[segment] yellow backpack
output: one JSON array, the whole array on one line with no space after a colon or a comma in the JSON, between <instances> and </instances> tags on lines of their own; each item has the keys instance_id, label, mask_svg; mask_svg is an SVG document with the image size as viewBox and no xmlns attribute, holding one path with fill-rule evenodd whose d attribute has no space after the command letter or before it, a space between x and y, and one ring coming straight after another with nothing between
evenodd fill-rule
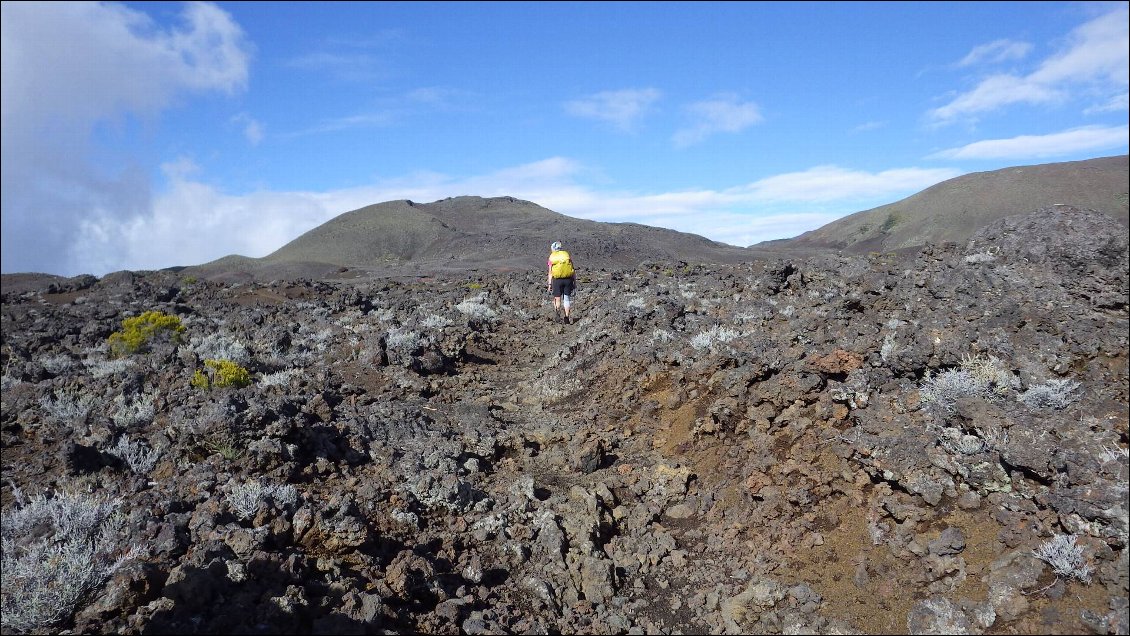
<instances>
[{"instance_id":1,"label":"yellow backpack","mask_svg":"<svg viewBox=\"0 0 1130 636\"><path fill-rule=\"evenodd\" d=\"M564 250L558 250L551 253L549 259L551 266L551 276L554 278L570 278L574 276L574 268L572 263L570 254Z\"/></svg>"}]
</instances>

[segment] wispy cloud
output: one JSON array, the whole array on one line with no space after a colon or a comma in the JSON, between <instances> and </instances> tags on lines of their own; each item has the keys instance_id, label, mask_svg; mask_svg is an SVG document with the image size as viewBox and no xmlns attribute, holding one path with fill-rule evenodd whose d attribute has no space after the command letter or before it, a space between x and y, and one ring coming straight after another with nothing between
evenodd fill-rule
<instances>
[{"instance_id":1,"label":"wispy cloud","mask_svg":"<svg viewBox=\"0 0 1130 636\"><path fill-rule=\"evenodd\" d=\"M567 113L574 116L608 122L620 130L627 132L632 131L637 123L662 96L659 90L652 88L644 88L601 92L566 102L563 107Z\"/></svg>"},{"instance_id":2,"label":"wispy cloud","mask_svg":"<svg viewBox=\"0 0 1130 636\"><path fill-rule=\"evenodd\" d=\"M738 133L763 120L759 107L753 102L743 102L736 95L722 94L709 99L690 104L686 109L692 119L691 123L674 134L673 141L677 147L684 147L698 143L713 135L720 133Z\"/></svg>"},{"instance_id":3,"label":"wispy cloud","mask_svg":"<svg viewBox=\"0 0 1130 636\"><path fill-rule=\"evenodd\" d=\"M1047 103L1061 98L1063 94L1057 86L1038 83L1025 78L1008 75L997 75L983 80L973 90L959 96L945 106L932 110L929 114L929 118L933 123L946 124L964 116L991 111L1016 103Z\"/></svg>"},{"instance_id":4,"label":"wispy cloud","mask_svg":"<svg viewBox=\"0 0 1130 636\"><path fill-rule=\"evenodd\" d=\"M401 98L392 100L405 110L417 111L424 108L440 112L461 112L476 111L480 109L481 95L473 91L458 88L434 86L413 89L409 91Z\"/></svg>"},{"instance_id":5,"label":"wispy cloud","mask_svg":"<svg viewBox=\"0 0 1130 636\"><path fill-rule=\"evenodd\" d=\"M243 135L252 146L256 146L261 143L265 136L265 128L263 124L246 113L241 113L232 118L232 122L243 129Z\"/></svg>"},{"instance_id":6,"label":"wispy cloud","mask_svg":"<svg viewBox=\"0 0 1130 636\"><path fill-rule=\"evenodd\" d=\"M959 175L956 170L945 168L932 169L910 168L894 169L873 173L828 165L815 167L805 171L782 174L760 180L741 188L744 192L757 201L774 202L784 201L813 203L836 201L864 201L912 193Z\"/></svg>"},{"instance_id":7,"label":"wispy cloud","mask_svg":"<svg viewBox=\"0 0 1130 636\"><path fill-rule=\"evenodd\" d=\"M887 122L883 121L870 121L856 126L852 130L852 132L864 132L881 129L887 127Z\"/></svg>"},{"instance_id":8,"label":"wispy cloud","mask_svg":"<svg viewBox=\"0 0 1130 636\"><path fill-rule=\"evenodd\" d=\"M1124 125L1116 127L1089 126L1047 135L1026 135L1005 139L985 140L936 153L930 158L939 158L952 160L965 159L1022 159L1064 156L1084 152L1094 152L1126 148L1130 127Z\"/></svg>"},{"instance_id":9,"label":"wispy cloud","mask_svg":"<svg viewBox=\"0 0 1130 636\"><path fill-rule=\"evenodd\" d=\"M385 111L377 112L361 113L323 120L300 130L277 134L272 136L283 139L290 139L312 135L339 132L353 129L382 127L390 125L396 119L393 113Z\"/></svg>"},{"instance_id":10,"label":"wispy cloud","mask_svg":"<svg viewBox=\"0 0 1130 636\"><path fill-rule=\"evenodd\" d=\"M997 74L983 79L971 90L958 95L946 104L927 113L927 120L939 125L1021 103L1034 104L1052 103L1066 99L1072 91L1084 89L1100 94L1121 95L1126 93L1128 84L1130 36L1127 5L1120 3L1115 9L1086 23L1072 31L1064 48L1041 62L1037 68L1027 75ZM981 54L996 50L991 43Z\"/></svg>"},{"instance_id":11,"label":"wispy cloud","mask_svg":"<svg viewBox=\"0 0 1130 636\"><path fill-rule=\"evenodd\" d=\"M391 126L409 117L413 114L425 111L438 111L473 110L477 107L474 93L460 89L437 87L425 87L410 90L402 94L380 100L378 105L367 111L322 120L300 129L272 135L281 139L288 139L328 133L334 133L357 129L367 129Z\"/></svg>"},{"instance_id":12,"label":"wispy cloud","mask_svg":"<svg viewBox=\"0 0 1130 636\"><path fill-rule=\"evenodd\" d=\"M113 225L151 209L149 177L138 166L118 165L96 158L89 140L96 125L128 116L155 117L177 97L191 92L235 92L246 88L253 49L242 31L226 12L209 3L184 4L179 25L165 30L143 14L118 3L40 3L4 2L0 7L3 152L2 160L3 269L7 272L14 263L47 271L76 268L75 245L81 242L83 220L100 216Z\"/></svg>"},{"instance_id":13,"label":"wispy cloud","mask_svg":"<svg viewBox=\"0 0 1130 636\"><path fill-rule=\"evenodd\" d=\"M1103 103L1099 103L1084 110L1084 115L1090 115L1111 112L1125 111L1130 110L1130 93L1124 93L1111 97Z\"/></svg>"},{"instance_id":14,"label":"wispy cloud","mask_svg":"<svg viewBox=\"0 0 1130 636\"><path fill-rule=\"evenodd\" d=\"M356 83L372 82L389 76L390 72L378 56L368 53L339 53L323 51L305 54L291 59L284 65L293 69L315 73L345 82Z\"/></svg>"},{"instance_id":15,"label":"wispy cloud","mask_svg":"<svg viewBox=\"0 0 1130 636\"><path fill-rule=\"evenodd\" d=\"M1020 42L1004 39L1000 39L987 44L977 46L961 60L957 63L957 67L964 67L987 64L993 64L1022 59L1032 50L1032 45L1025 42Z\"/></svg>"}]
</instances>

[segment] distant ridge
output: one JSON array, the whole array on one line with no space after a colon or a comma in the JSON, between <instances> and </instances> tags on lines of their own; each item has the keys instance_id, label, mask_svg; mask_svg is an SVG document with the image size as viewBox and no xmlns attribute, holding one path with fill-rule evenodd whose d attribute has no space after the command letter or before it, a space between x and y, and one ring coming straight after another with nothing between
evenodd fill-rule
<instances>
[{"instance_id":1,"label":"distant ridge","mask_svg":"<svg viewBox=\"0 0 1130 636\"><path fill-rule=\"evenodd\" d=\"M203 273L237 269L255 274L254 278L293 276L298 270L324 274L343 269L380 274L421 274L473 270L511 271L543 268L551 241L560 241L575 255L581 269L634 267L647 261L674 262L735 263L751 259L750 250L713 241L697 235L632 223L608 223L569 217L524 200L508 197L459 196L429 203L400 200L371 205L339 215L260 259L231 255L192 269Z\"/></svg>"},{"instance_id":2,"label":"distant ridge","mask_svg":"<svg viewBox=\"0 0 1130 636\"><path fill-rule=\"evenodd\" d=\"M774 256L801 257L821 252L841 251L847 254L904 251L930 243L965 242L978 230L1003 217L1028 213L1057 204L1099 210L1129 227L1127 200L1129 175L1127 154L1081 161L1024 166L968 174L939 183L901 201L858 212L791 239L762 242L745 248L715 242L698 235L633 223L608 223L569 217L524 200L508 197L459 196L428 203L399 200L375 204L342 214L309 231L261 259L233 255L186 269L188 274L216 278L265 280L303 278L360 278L370 276L427 276L454 272L542 270L550 241L560 240L574 253L582 270L634 268L646 262L720 264L742 262Z\"/></svg>"},{"instance_id":3,"label":"distant ridge","mask_svg":"<svg viewBox=\"0 0 1130 636\"><path fill-rule=\"evenodd\" d=\"M1111 215L1125 226L1129 226L1127 200L1129 172L1127 154L1081 161L1022 166L968 174L945 181L900 201L850 215L794 238L756 244L750 248L840 250L849 254L896 251L932 243L953 242L964 243L977 230L1002 217L1031 212L1057 204L1093 209Z\"/></svg>"}]
</instances>

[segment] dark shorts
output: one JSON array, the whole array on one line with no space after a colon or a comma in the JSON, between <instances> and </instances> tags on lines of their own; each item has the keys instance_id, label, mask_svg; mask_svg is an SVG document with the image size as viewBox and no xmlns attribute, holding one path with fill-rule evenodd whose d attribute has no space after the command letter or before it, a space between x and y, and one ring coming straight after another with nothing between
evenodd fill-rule
<instances>
[{"instance_id":1,"label":"dark shorts","mask_svg":"<svg viewBox=\"0 0 1130 636\"><path fill-rule=\"evenodd\" d=\"M575 278L554 278L552 281L552 295L555 297L565 295L574 296Z\"/></svg>"}]
</instances>

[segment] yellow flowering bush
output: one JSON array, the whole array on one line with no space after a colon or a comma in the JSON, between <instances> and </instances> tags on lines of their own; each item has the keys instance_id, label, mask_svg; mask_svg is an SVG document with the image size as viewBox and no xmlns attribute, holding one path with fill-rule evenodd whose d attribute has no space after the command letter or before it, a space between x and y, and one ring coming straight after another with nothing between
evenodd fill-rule
<instances>
[{"instance_id":1,"label":"yellow flowering bush","mask_svg":"<svg viewBox=\"0 0 1130 636\"><path fill-rule=\"evenodd\" d=\"M174 342L179 342L180 336L185 330L178 317L153 310L145 312L138 316L124 319L122 323L122 330L112 333L108 340L111 352L114 357L119 357L143 351L147 348L149 342L160 334L169 334Z\"/></svg>"},{"instance_id":2,"label":"yellow flowering bush","mask_svg":"<svg viewBox=\"0 0 1130 636\"><path fill-rule=\"evenodd\" d=\"M194 373L191 383L192 386L203 389L231 387L240 388L251 384L249 370L229 360L207 359L205 363L205 369L197 369Z\"/></svg>"}]
</instances>

